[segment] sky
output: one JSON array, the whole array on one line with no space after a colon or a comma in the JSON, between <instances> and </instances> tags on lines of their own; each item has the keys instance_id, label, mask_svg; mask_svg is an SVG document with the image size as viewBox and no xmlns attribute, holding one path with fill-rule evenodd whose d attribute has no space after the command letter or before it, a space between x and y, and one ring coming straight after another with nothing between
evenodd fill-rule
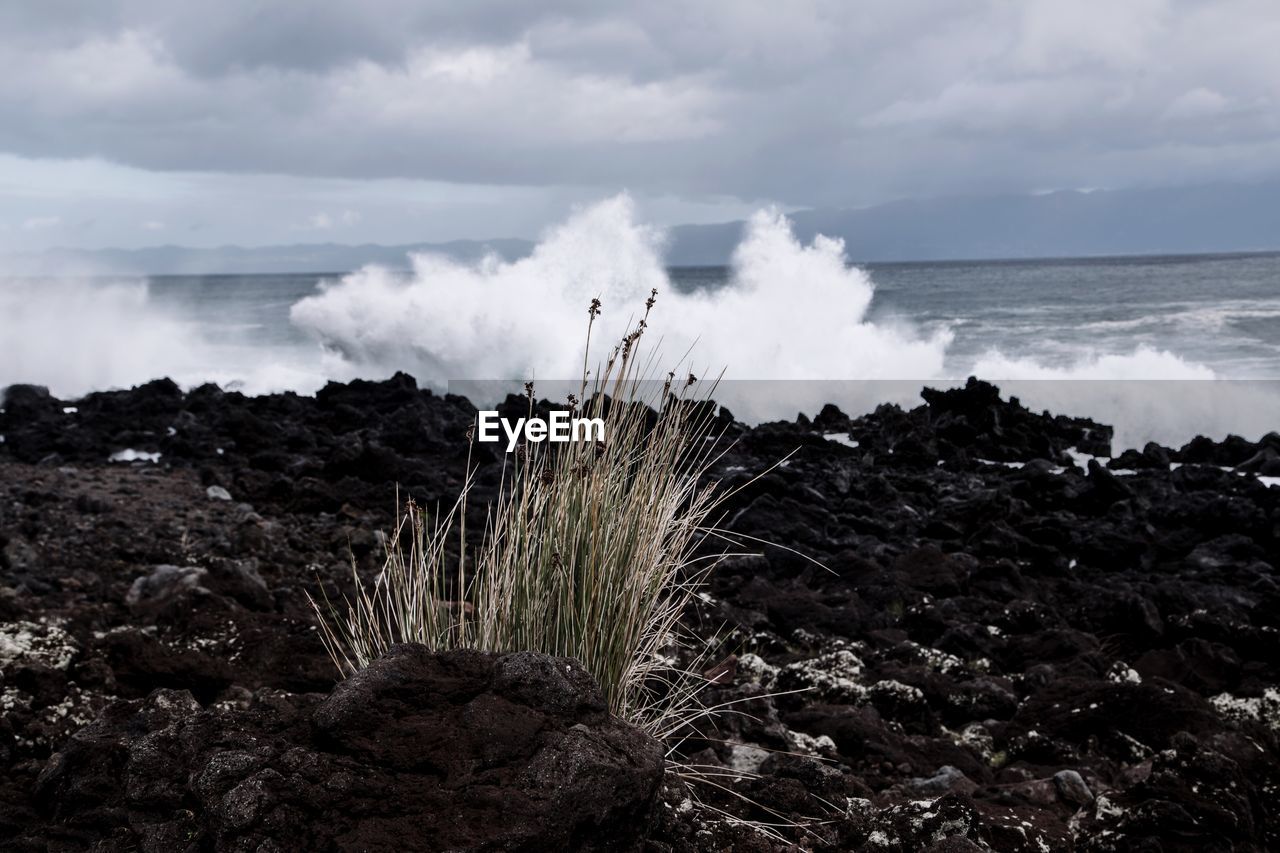
<instances>
[{"instance_id":1,"label":"sky","mask_svg":"<svg viewBox=\"0 0 1280 853\"><path fill-rule=\"evenodd\" d=\"M327 242L383 244L537 234L573 207L627 189L646 218L658 225L738 219L759 207L863 207L899 198L1243 182L1280 177L1280 7L1272 0L870 0L855 2L722 0L630 3L576 0L439 3L420 0L226 0L200 4L153 0L0 0L0 250Z\"/></svg>"}]
</instances>

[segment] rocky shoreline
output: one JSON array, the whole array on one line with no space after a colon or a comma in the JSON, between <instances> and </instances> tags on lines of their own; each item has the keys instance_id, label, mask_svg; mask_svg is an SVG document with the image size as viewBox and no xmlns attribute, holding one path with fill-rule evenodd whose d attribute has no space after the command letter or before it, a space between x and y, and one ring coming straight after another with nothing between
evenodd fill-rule
<instances>
[{"instance_id":1,"label":"rocky shoreline","mask_svg":"<svg viewBox=\"0 0 1280 853\"><path fill-rule=\"evenodd\" d=\"M851 419L829 406L814 418L744 427L724 414L730 448L716 472L736 493L727 520L732 529L782 545L724 562L689 625L718 644L711 702L743 701L714 731L682 744L680 760L720 769L725 787L694 792L661 768L660 747L603 715L594 684L571 663L533 656L430 658L411 646L337 688L303 593L320 587L340 596L351 558L374 572L398 493L428 505L454 497L466 469L465 433L476 411L465 399L430 393L400 374L388 381L329 385L315 396L248 397L207 386L184 392L168 380L64 402L28 385L6 391L0 428L0 848L20 850L554 849L771 850L784 845L722 815L804 825L779 831L794 843L816 849L894 851L1236 851L1280 848L1280 485L1280 435L1142 449L1110 459L1110 428L1092 421L1030 412L985 383L923 395L923 406ZM482 489L494 486L498 456L482 448ZM749 481L794 450L786 465Z\"/></svg>"}]
</instances>

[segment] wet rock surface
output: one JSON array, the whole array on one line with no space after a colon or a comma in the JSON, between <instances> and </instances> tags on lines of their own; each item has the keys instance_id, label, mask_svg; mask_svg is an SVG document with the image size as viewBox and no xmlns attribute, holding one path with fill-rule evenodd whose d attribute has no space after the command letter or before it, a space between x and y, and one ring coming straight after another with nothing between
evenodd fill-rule
<instances>
[{"instance_id":1,"label":"wet rock surface","mask_svg":"<svg viewBox=\"0 0 1280 853\"><path fill-rule=\"evenodd\" d=\"M1146 448L1110 460L1110 428L1088 421L1033 413L984 384L924 395L924 405L849 418L830 406L812 420L734 428L717 476L737 488L727 519L732 529L779 544L722 563L688 624L719 638L708 703L738 701L736 713L681 745L680 760L719 771L716 781L753 802L667 774L651 817L638 805L657 782L647 745L602 716L589 683L548 670L501 677L493 660L460 662L457 680L440 672L446 663L402 651L377 671L408 690L353 679L336 688L303 592L342 593L353 553L362 572L375 572L397 492L428 504L453 496L464 473L469 402L424 391L400 375L386 382L329 386L315 397L247 397L208 386L186 393L164 381L67 403L28 386L6 392L0 433L0 847L32 849L299 849L403 849L407 839L435 838L439 849L484 849L484 832L511 832L492 849L535 849L541 831L564 831L549 849L640 846L653 851L774 850L783 844L721 817L715 807L758 821L806 823L780 832L803 847L858 850L1264 850L1280 848L1280 578L1280 489L1272 485L1280 436ZM446 790L465 791L469 819L447 826L423 805ZM449 708L492 722L496 734L446 725ZM126 449L159 461L107 462ZM496 483L496 464L481 471L482 490Z\"/></svg>"}]
</instances>

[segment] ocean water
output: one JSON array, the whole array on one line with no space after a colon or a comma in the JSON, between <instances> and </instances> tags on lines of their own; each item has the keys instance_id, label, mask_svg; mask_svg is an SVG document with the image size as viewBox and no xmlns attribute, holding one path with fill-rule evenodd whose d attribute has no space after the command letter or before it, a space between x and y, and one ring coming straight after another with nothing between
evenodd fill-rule
<instances>
[{"instance_id":1,"label":"ocean water","mask_svg":"<svg viewBox=\"0 0 1280 853\"><path fill-rule=\"evenodd\" d=\"M862 266L875 286L869 319L878 324L909 323L926 332L949 328L954 336L946 354L944 374L957 378L992 348L1011 358L1063 369L1079 362L1084 353L1124 355L1143 345L1171 352L1188 362L1209 367L1218 378L1280 380L1280 254L1261 254L869 264ZM327 274L158 276L147 279L147 305L188 326L204 341L255 360L265 355L287 364L305 365L317 345L312 333L289 317L294 304L319 293L323 284L341 281L344 273ZM730 285L730 267L668 267L671 287L690 293L714 293ZM847 373L827 377L859 379L852 362Z\"/></svg>"},{"instance_id":2,"label":"ocean water","mask_svg":"<svg viewBox=\"0 0 1280 853\"><path fill-rule=\"evenodd\" d=\"M1280 254L1100 258L872 265L868 269L877 289L873 316L906 316L923 325L956 323L956 338L947 355L956 367L973 361L992 346L1013 357L1061 367L1072 364L1084 350L1121 356L1139 346L1167 350L1188 361L1210 367L1217 376L1232 378L1280 378Z\"/></svg>"},{"instance_id":3,"label":"ocean water","mask_svg":"<svg viewBox=\"0 0 1280 853\"><path fill-rule=\"evenodd\" d=\"M402 369L435 388L463 379L571 379L581 371L588 301L599 295L605 306L592 340L613 341L638 317L652 288L660 292L648 329L677 367L708 376L723 369L740 390L733 411L749 419L793 416L831 399L853 412L883 400L911 404L923 382L939 385L975 374L1019 391L1031 405L1119 422L1123 445L1234 431L1252 437L1280 425L1280 254L857 265L836 240L800 245L783 216L764 211L751 221L730 267L668 268L662 262L662 234L636 221L625 197L590 207L546 234L530 258L465 264L441 258L413 258L411 270L369 269L320 275L62 276L0 280L0 387L16 382L44 383L62 397L169 376L188 387L208 380L252 394L286 389L310 394L329 379L380 378Z\"/></svg>"}]
</instances>

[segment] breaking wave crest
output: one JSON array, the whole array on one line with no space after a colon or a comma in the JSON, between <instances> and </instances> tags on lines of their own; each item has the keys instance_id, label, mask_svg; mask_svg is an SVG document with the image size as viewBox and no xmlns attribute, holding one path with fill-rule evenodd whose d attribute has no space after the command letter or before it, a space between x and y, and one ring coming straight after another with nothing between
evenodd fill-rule
<instances>
[{"instance_id":1,"label":"breaking wave crest","mask_svg":"<svg viewBox=\"0 0 1280 853\"><path fill-rule=\"evenodd\" d=\"M639 308L653 287L665 291L669 284L661 259L661 234L634 221L629 200L620 197L596 205L549 232L528 257L509 263L492 256L476 264L464 264L436 255L414 255L409 277L378 267L368 267L322 287L320 294L300 300L290 311L293 322L311 333L328 349L360 368L383 374L399 368L435 385L456 378L572 377L581 363L587 304L596 296L613 309L601 322L611 336L623 334L621 310Z\"/></svg>"},{"instance_id":2,"label":"breaking wave crest","mask_svg":"<svg viewBox=\"0 0 1280 853\"><path fill-rule=\"evenodd\" d=\"M0 280L0 388L19 382L41 383L62 394L78 394L90 390L127 386L184 370L189 358L190 329L183 323L151 306L147 282L140 280L100 283L77 277Z\"/></svg>"},{"instance_id":3,"label":"breaking wave crest","mask_svg":"<svg viewBox=\"0 0 1280 853\"><path fill-rule=\"evenodd\" d=\"M1075 365L1049 367L992 350L972 364L956 364L947 358L954 332L946 327L925 333L906 320L873 322L867 317L875 287L865 271L848 265L842 240L819 236L806 246L797 240L785 215L763 210L751 218L733 257L730 282L723 288L684 293L673 290L663 264L661 233L637 223L631 199L622 195L583 209L549 232L529 257L509 263L493 258L467 265L436 256L415 255L409 277L373 266L338 280L292 307L291 320L356 369L384 373L401 368L432 384L460 378L513 379L532 376L567 379L581 366L586 305L595 296L605 303L600 341L618 338L655 287L662 293L651 327L669 355L692 351L699 362L714 369L726 364L735 379L932 379L976 373L989 378L1213 378L1211 369L1144 346L1126 354L1083 355Z\"/></svg>"},{"instance_id":4,"label":"breaking wave crest","mask_svg":"<svg viewBox=\"0 0 1280 853\"><path fill-rule=\"evenodd\" d=\"M106 280L80 272L36 278L0 279L0 402L5 387L19 382L43 385L62 398L74 398L92 391L125 388L166 376L188 388L208 381L253 394L284 390L315 391L327 378L350 378L353 366L322 352L263 347L247 329L233 339L208 334L212 318L197 319L157 303L152 284L143 278Z\"/></svg>"}]
</instances>

